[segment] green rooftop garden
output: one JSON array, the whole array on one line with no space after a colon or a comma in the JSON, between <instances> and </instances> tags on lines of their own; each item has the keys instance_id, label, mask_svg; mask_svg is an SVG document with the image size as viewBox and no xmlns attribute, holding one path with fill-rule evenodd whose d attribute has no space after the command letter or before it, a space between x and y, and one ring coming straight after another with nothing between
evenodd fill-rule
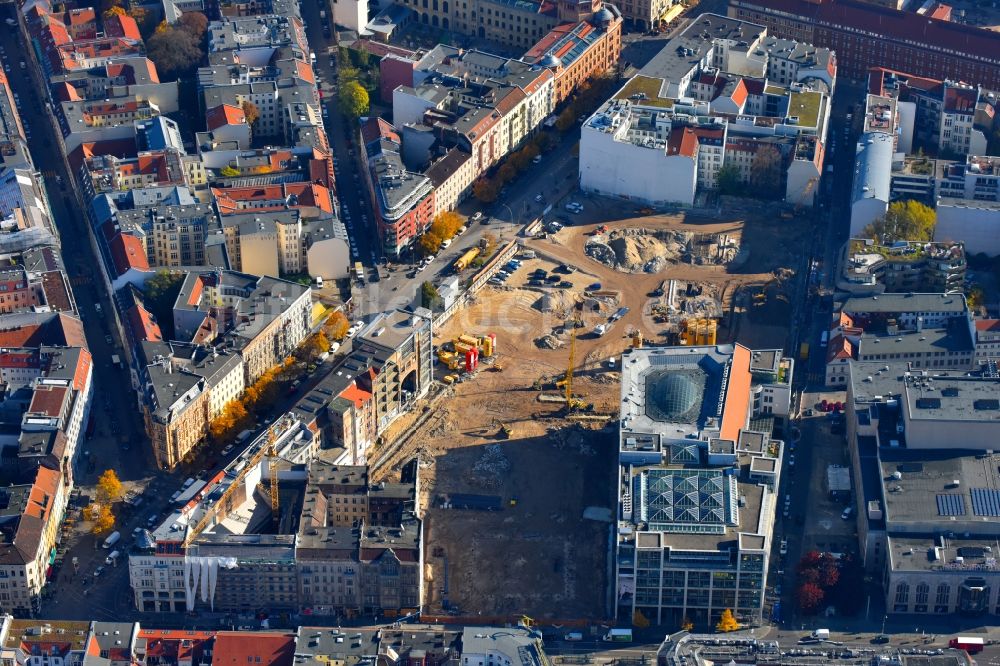
<instances>
[{"instance_id":1,"label":"green rooftop garden","mask_svg":"<svg viewBox=\"0 0 1000 666\"><path fill-rule=\"evenodd\" d=\"M665 108L671 108L674 104L673 100L660 98L660 90L663 84L661 79L643 76L635 76L615 95L615 99L628 100L646 106Z\"/></svg>"},{"instance_id":2,"label":"green rooftop garden","mask_svg":"<svg viewBox=\"0 0 1000 666\"><path fill-rule=\"evenodd\" d=\"M806 92L794 92L790 94L787 116L797 116L799 119L799 126L812 127L816 126L818 122L822 96L819 92L810 91Z\"/></svg>"}]
</instances>

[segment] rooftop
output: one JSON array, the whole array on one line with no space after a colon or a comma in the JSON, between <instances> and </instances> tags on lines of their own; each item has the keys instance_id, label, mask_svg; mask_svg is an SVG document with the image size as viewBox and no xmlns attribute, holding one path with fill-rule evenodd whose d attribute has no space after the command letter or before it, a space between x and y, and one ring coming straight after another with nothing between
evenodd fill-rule
<instances>
[{"instance_id":1,"label":"rooftop","mask_svg":"<svg viewBox=\"0 0 1000 666\"><path fill-rule=\"evenodd\" d=\"M998 488L1000 455L957 450L919 451L882 447L879 451L879 462L886 527L889 533L918 535L946 532L979 536L1000 536L1000 492Z\"/></svg>"},{"instance_id":2,"label":"rooftop","mask_svg":"<svg viewBox=\"0 0 1000 666\"><path fill-rule=\"evenodd\" d=\"M681 33L670 40L640 71L640 75L663 79L676 84L703 61L715 40L726 40L732 44L731 48L747 51L760 40L766 29L762 26L714 14L702 14L696 21L692 21Z\"/></svg>"},{"instance_id":3,"label":"rooftop","mask_svg":"<svg viewBox=\"0 0 1000 666\"><path fill-rule=\"evenodd\" d=\"M936 293L889 293L876 296L866 297L852 297L845 300L841 309L845 313L852 315L870 313L908 313L912 312L947 313L964 314L968 310L965 298L962 294L950 293L946 294Z\"/></svg>"}]
</instances>

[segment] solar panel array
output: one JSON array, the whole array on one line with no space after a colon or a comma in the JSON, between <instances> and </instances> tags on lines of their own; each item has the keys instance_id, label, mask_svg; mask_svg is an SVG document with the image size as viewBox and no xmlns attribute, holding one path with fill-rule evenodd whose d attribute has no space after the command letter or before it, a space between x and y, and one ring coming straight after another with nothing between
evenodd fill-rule
<instances>
[{"instance_id":1,"label":"solar panel array","mask_svg":"<svg viewBox=\"0 0 1000 666\"><path fill-rule=\"evenodd\" d=\"M985 488L971 488L971 494L973 513L978 516L1000 517L1000 490Z\"/></svg>"},{"instance_id":2,"label":"solar panel array","mask_svg":"<svg viewBox=\"0 0 1000 666\"><path fill-rule=\"evenodd\" d=\"M953 493L949 494L940 494L936 495L938 512L940 516L962 516L966 515L966 507L963 494L958 494Z\"/></svg>"}]
</instances>

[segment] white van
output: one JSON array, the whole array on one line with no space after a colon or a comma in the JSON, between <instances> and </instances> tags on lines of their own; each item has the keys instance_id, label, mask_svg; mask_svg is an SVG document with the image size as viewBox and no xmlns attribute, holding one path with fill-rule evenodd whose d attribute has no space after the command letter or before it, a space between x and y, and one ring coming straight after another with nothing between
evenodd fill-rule
<instances>
[{"instance_id":1,"label":"white van","mask_svg":"<svg viewBox=\"0 0 1000 666\"><path fill-rule=\"evenodd\" d=\"M322 289L324 285L324 278L321 276L316 276L314 279L314 286L318 289Z\"/></svg>"}]
</instances>

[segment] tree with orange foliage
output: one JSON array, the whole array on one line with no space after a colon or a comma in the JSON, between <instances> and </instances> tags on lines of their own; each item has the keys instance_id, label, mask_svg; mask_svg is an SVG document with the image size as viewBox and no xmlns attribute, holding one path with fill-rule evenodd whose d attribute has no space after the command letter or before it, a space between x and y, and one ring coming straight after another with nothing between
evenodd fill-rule
<instances>
[{"instance_id":1,"label":"tree with orange foliage","mask_svg":"<svg viewBox=\"0 0 1000 666\"><path fill-rule=\"evenodd\" d=\"M109 8L103 12L102 16L105 21L109 20L116 16L124 16L128 13L119 5L114 5Z\"/></svg>"},{"instance_id":2,"label":"tree with orange foliage","mask_svg":"<svg viewBox=\"0 0 1000 666\"><path fill-rule=\"evenodd\" d=\"M324 325L324 331L330 340L339 341L343 340L350 327L349 321L344 313L339 309L329 315Z\"/></svg>"}]
</instances>

